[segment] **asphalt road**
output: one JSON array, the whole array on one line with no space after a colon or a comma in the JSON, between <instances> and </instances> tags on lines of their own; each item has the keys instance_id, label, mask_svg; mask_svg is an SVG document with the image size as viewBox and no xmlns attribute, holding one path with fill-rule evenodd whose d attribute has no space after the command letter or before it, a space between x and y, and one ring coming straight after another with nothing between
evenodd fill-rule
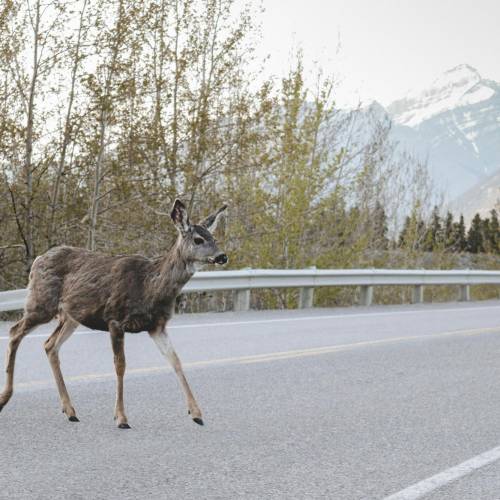
<instances>
[{"instance_id":1,"label":"asphalt road","mask_svg":"<svg viewBox=\"0 0 500 500\"><path fill-rule=\"evenodd\" d=\"M190 315L174 318L170 333L203 413L205 427L196 426L187 415L184 399L175 376L146 334L126 336L127 372L125 379L125 402L131 430L117 430L113 421L115 381L109 335L80 329L61 349L62 368L80 423L70 423L61 413L57 393L42 345L51 327L41 327L23 341L18 353L15 395L0 415L0 499L270 499L381 499L397 494L394 498L464 499L500 499L500 381L500 301L479 303ZM0 324L0 350L6 350L8 324Z\"/></svg>"}]
</instances>

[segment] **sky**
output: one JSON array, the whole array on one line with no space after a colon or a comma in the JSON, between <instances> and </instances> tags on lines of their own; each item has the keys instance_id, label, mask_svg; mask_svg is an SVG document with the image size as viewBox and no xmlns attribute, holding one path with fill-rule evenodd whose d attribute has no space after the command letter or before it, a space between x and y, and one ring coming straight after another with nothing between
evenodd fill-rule
<instances>
[{"instance_id":1,"label":"sky","mask_svg":"<svg viewBox=\"0 0 500 500\"><path fill-rule=\"evenodd\" d=\"M339 81L337 101L340 105L353 105L359 102L368 103L375 99L385 105L405 95L409 89L423 89L443 72L459 64L466 63L476 68L483 77L500 81L500 0L263 0L264 12L262 16L262 39L257 49L258 57L270 56L267 72L282 75L289 65L291 47L301 47L308 67L314 60Z\"/></svg>"}]
</instances>

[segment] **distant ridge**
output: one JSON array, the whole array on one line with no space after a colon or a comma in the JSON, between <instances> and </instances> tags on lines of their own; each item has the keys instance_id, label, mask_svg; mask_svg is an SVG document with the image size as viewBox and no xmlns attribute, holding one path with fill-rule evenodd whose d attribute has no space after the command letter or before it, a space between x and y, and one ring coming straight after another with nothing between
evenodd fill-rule
<instances>
[{"instance_id":1,"label":"distant ridge","mask_svg":"<svg viewBox=\"0 0 500 500\"><path fill-rule=\"evenodd\" d=\"M500 207L500 171L499 171L483 182L473 187L467 191L452 203L450 207L453 212L458 215L462 213L467 223L471 220L476 213L479 213L482 217L489 216L491 209Z\"/></svg>"}]
</instances>

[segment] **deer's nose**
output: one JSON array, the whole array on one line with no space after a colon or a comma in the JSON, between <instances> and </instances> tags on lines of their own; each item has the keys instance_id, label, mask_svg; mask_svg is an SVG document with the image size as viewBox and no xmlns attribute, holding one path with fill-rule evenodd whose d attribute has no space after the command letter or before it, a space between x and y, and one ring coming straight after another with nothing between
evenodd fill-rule
<instances>
[{"instance_id":1,"label":"deer's nose","mask_svg":"<svg viewBox=\"0 0 500 500\"><path fill-rule=\"evenodd\" d=\"M222 254L217 255L214 260L215 263L222 265L226 264L228 262L228 258L226 254L222 253Z\"/></svg>"}]
</instances>

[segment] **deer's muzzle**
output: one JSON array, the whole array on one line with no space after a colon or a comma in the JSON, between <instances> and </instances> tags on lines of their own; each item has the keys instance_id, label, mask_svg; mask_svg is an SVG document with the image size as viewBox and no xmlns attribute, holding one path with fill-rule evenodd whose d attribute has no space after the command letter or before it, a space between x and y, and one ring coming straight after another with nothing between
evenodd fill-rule
<instances>
[{"instance_id":1,"label":"deer's muzzle","mask_svg":"<svg viewBox=\"0 0 500 500\"><path fill-rule=\"evenodd\" d=\"M215 257L214 261L216 264L223 265L227 263L228 262L228 258L226 254L220 254Z\"/></svg>"}]
</instances>

